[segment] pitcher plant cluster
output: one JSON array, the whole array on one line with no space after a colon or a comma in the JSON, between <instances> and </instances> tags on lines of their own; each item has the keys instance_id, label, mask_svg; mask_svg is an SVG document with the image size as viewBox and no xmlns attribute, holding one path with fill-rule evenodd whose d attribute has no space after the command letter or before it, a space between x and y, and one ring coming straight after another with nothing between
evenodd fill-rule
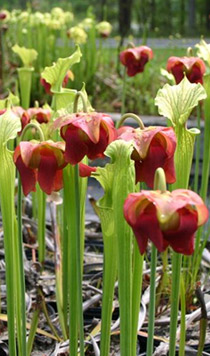
<instances>
[{"instance_id":1,"label":"pitcher plant cluster","mask_svg":"<svg viewBox=\"0 0 210 356\"><path fill-rule=\"evenodd\" d=\"M4 48L1 64L2 71L7 72L6 66L9 70L14 71L13 62L17 62L18 58L11 51L11 44L18 44L19 48L26 47L34 50L34 54L38 54L33 70L35 74L32 83L32 94L33 100L44 100L48 100L48 96L39 84L39 76L41 71L47 66L49 66L60 57L64 57L68 56L70 52L74 50L76 44L80 45L83 51L83 55L80 66L74 67L74 74L68 73L64 80L64 84L79 89L80 84L83 80L93 96L93 85L96 68L100 67L99 54L96 59L96 48L99 42L99 52L101 52L106 40L112 32L112 26L109 22L105 21L98 22L95 17L91 9L88 10L86 18L78 20L72 11L65 11L59 7L53 7L50 12L33 11L29 8L24 11L16 9L10 11L4 10L0 10L0 19L1 39L3 50ZM46 86L44 80L41 81L44 86L47 94L51 94L49 86ZM8 54L10 61L5 60Z\"/></svg>"},{"instance_id":2,"label":"pitcher plant cluster","mask_svg":"<svg viewBox=\"0 0 210 356\"><path fill-rule=\"evenodd\" d=\"M175 356L177 338L176 334L180 296L182 320L179 355L184 355L185 349L185 295L193 297L199 277L201 255L208 237L203 228L208 219L208 210L205 204L207 193L210 157L209 143L210 125L209 109L210 93L209 75L205 73L205 67L210 65L209 46L202 40L198 47L198 57L168 58L167 70L174 75L175 85L167 84L159 90L155 99L160 114L169 120L164 127L164 119L160 117L160 126L145 127L140 117L132 113L123 114L116 126L109 114L96 112L91 106L84 85L80 91L65 88L65 84L71 75L71 67L80 61L82 55L79 46L70 57L61 58L43 70L40 76L42 84L52 97L51 106L39 107L37 102L34 108L29 108L30 96L30 79L33 71L25 71L36 59L35 51L14 47L23 62L24 71L19 71L19 81L21 96L21 107L18 97L10 93L5 100L0 101L0 153L1 157L0 184L0 196L4 233L6 268L8 327L10 355L30 355L42 306L37 302L30 325L29 335L26 342L26 317L22 230L22 190L24 195L33 194L34 204L38 204L37 222L38 260L43 271L45 260L45 222L46 196L59 191L64 202L56 219L59 232L55 240L59 256L55 261L56 289L56 299L60 325L60 335L56 332L51 322L50 327L58 341L69 340L69 354L73 356L85 354L85 342L90 337L84 334L82 295L85 205L88 175L94 177L102 186L104 194L97 203L103 235L104 249L102 316L100 328L100 356L108 356L110 347L112 310L115 284L118 280L120 315L120 352L122 356L134 356L136 352L139 313L141 297L143 265L145 255L151 256L150 297L147 356L153 355L153 344L155 311L157 307L156 288L156 275L157 253L172 259L172 277L160 280L162 294L166 291L165 281L170 284L171 294L170 302L171 308L170 336L167 344L170 356ZM200 134L199 128L187 129L187 119L196 106L199 124L201 110L205 116L204 157L200 195L198 189L188 190L195 140ZM120 55L120 60L125 69L125 78L143 72L146 64L153 56L153 52L147 45L125 49ZM107 37L112 29L105 22L96 27L103 37ZM109 157L109 162L103 167L90 165L90 161ZM16 175L19 181L17 212L15 208L14 188ZM122 124L129 117L136 121L137 128ZM47 20L56 25L56 10ZM197 163L194 179L198 179L199 168ZM75 30L70 30L68 36L75 36ZM202 354L205 337L199 349ZM42 292L37 287L37 300ZM37 15L42 25L44 19Z\"/></svg>"}]
</instances>

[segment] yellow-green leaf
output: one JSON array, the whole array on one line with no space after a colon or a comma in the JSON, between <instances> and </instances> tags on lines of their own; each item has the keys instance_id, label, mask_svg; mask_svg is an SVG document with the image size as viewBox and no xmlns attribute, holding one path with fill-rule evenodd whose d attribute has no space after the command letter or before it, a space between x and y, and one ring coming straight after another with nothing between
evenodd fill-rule
<instances>
[{"instance_id":1,"label":"yellow-green leaf","mask_svg":"<svg viewBox=\"0 0 210 356\"><path fill-rule=\"evenodd\" d=\"M37 59L38 53L35 49L30 49L23 47L21 47L17 44L12 47L13 52L19 55L20 59L22 60L24 68L25 67L32 67L34 61Z\"/></svg>"},{"instance_id":2,"label":"yellow-green leaf","mask_svg":"<svg viewBox=\"0 0 210 356\"><path fill-rule=\"evenodd\" d=\"M74 64L80 62L80 59L82 55L82 54L78 45L77 48L75 52L69 57L63 58L59 58L56 63L49 67L45 67L44 71L41 73L41 77L45 79L47 83L51 84L51 90L52 92L56 91L60 91L62 84L64 78L69 68L70 69L73 65Z\"/></svg>"},{"instance_id":3,"label":"yellow-green leaf","mask_svg":"<svg viewBox=\"0 0 210 356\"><path fill-rule=\"evenodd\" d=\"M173 74L169 73L166 69L162 68L160 70L161 75L167 79L169 83L169 84L174 85L175 83L175 78Z\"/></svg>"},{"instance_id":4,"label":"yellow-green leaf","mask_svg":"<svg viewBox=\"0 0 210 356\"><path fill-rule=\"evenodd\" d=\"M82 89L80 91L84 94L86 101L87 111L89 112L93 112L95 111L90 102L88 98L87 91L86 93L85 83L83 83ZM78 111L83 111L83 106L81 98L79 98L78 103Z\"/></svg>"},{"instance_id":5,"label":"yellow-green leaf","mask_svg":"<svg viewBox=\"0 0 210 356\"><path fill-rule=\"evenodd\" d=\"M5 147L8 141L15 138L17 135L18 131L22 130L21 129L21 125L20 118L17 117L11 110L7 110L3 115L0 115L0 151L1 149L1 148Z\"/></svg>"},{"instance_id":6,"label":"yellow-green leaf","mask_svg":"<svg viewBox=\"0 0 210 356\"><path fill-rule=\"evenodd\" d=\"M206 99L206 94L205 90L201 84L191 84L185 76L184 79L177 85L172 86L168 84L164 85L164 87L158 91L157 95L155 99L155 103L158 107L159 114L164 116L171 121L173 126L180 124L182 125L185 124L193 108L197 106L200 100Z\"/></svg>"},{"instance_id":7,"label":"yellow-green leaf","mask_svg":"<svg viewBox=\"0 0 210 356\"><path fill-rule=\"evenodd\" d=\"M197 49L197 53L198 57L202 58L203 60L207 62L210 67L210 44L208 44L204 41L206 40L201 39L200 43L195 45L195 46Z\"/></svg>"}]
</instances>

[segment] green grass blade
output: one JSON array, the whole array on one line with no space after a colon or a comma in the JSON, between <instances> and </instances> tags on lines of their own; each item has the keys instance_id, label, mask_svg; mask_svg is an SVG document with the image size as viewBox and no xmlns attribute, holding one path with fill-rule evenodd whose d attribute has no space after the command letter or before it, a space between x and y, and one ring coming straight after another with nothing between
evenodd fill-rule
<instances>
[{"instance_id":1,"label":"green grass blade","mask_svg":"<svg viewBox=\"0 0 210 356\"><path fill-rule=\"evenodd\" d=\"M45 193L41 190L40 186L37 183L37 192L38 212L38 255L39 261L43 268L43 266L45 258L45 228L46 204L46 197Z\"/></svg>"}]
</instances>

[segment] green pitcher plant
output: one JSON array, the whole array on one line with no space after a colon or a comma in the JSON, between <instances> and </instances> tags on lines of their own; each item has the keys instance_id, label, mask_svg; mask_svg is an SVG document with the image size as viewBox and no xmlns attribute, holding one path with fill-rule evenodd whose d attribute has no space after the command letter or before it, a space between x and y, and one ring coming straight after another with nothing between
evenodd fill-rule
<instances>
[{"instance_id":1,"label":"green pitcher plant","mask_svg":"<svg viewBox=\"0 0 210 356\"><path fill-rule=\"evenodd\" d=\"M1 161L0 184L0 197L4 234L4 242L6 269L7 301L8 324L9 342L9 353L15 356L17 354L16 343L16 334L18 338L18 353L26 356L26 339L25 294L25 288L23 260L23 256L22 225L17 225L17 220L15 210L14 194L15 184L15 167L13 161L13 152L10 151L7 146L9 141L15 139L21 128L20 120L9 108L4 114L0 115L0 153Z\"/></svg>"},{"instance_id":2,"label":"green pitcher plant","mask_svg":"<svg viewBox=\"0 0 210 356\"><path fill-rule=\"evenodd\" d=\"M33 62L37 59L38 53L35 49L30 49L23 47L21 47L17 44L12 47L13 52L17 54L20 58L23 64L23 67L19 67L18 70L19 84L20 88L21 100L21 104L24 109L27 109L30 105L30 98L32 82L32 72L34 71Z\"/></svg>"}]
</instances>

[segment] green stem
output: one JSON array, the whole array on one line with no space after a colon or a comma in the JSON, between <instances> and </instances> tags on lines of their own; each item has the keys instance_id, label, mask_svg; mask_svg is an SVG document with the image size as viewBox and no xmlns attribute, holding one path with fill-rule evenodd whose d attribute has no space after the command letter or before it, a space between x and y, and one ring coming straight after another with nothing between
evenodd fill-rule
<instances>
[{"instance_id":1,"label":"green stem","mask_svg":"<svg viewBox=\"0 0 210 356\"><path fill-rule=\"evenodd\" d=\"M123 206L128 194L129 193L135 190L134 183L135 178L134 173L134 167L130 157L131 145L128 150L128 145L124 144L121 148L121 151L117 153L115 160L115 168L113 186L113 214L115 225L117 241L117 257L118 265L119 287L120 321L120 350L121 356L131 356L132 338L132 246L133 236L131 228L125 221L123 213ZM121 145L120 141L118 145Z\"/></svg>"},{"instance_id":2,"label":"green stem","mask_svg":"<svg viewBox=\"0 0 210 356\"><path fill-rule=\"evenodd\" d=\"M16 249L17 253L16 260L18 265L16 269L16 278L17 300L17 332L20 336L19 337L19 353L24 356L26 355L26 316L25 293L25 284L24 271L23 252L23 248L22 225L22 192L21 181L18 173L18 197L17 206L18 228L18 237L16 240Z\"/></svg>"},{"instance_id":3,"label":"green stem","mask_svg":"<svg viewBox=\"0 0 210 356\"><path fill-rule=\"evenodd\" d=\"M8 324L9 346L9 354L16 356L16 343L15 338L16 340L15 329L15 299L16 295L15 288L15 283L14 278L15 278L13 262L14 262L12 249L13 247L13 243L12 239L14 235L14 231L11 235L10 240L6 234L6 229L4 226L4 247L5 251L6 271L6 275L7 297L7 304ZM11 226L11 230L13 230L12 225L14 224L14 220L10 218L8 222ZM3 204L1 200L1 207L2 211L3 221L5 221L5 220L3 212Z\"/></svg>"},{"instance_id":4,"label":"green stem","mask_svg":"<svg viewBox=\"0 0 210 356\"><path fill-rule=\"evenodd\" d=\"M121 114L122 116L125 112L125 107L126 91L126 82L127 76L126 71L126 67L124 67L123 79L123 83L122 98Z\"/></svg>"},{"instance_id":5,"label":"green stem","mask_svg":"<svg viewBox=\"0 0 210 356\"><path fill-rule=\"evenodd\" d=\"M84 95L80 90L79 92L77 92L74 99L73 112L76 113L77 111L78 103L79 99L81 99L83 104L83 111L85 112L89 111L87 110L87 106L86 99Z\"/></svg>"},{"instance_id":6,"label":"green stem","mask_svg":"<svg viewBox=\"0 0 210 356\"><path fill-rule=\"evenodd\" d=\"M116 227L117 245L117 258L118 264L119 288L120 317L120 350L121 356L131 356L131 347L132 343L131 339L132 329L132 237L133 235L131 229L125 221L123 213L123 205L131 188L133 192L135 186L131 187L133 182L127 182L130 177L129 173L121 166L123 154L119 157L120 163L118 167L119 175L116 170L113 189L113 208Z\"/></svg>"},{"instance_id":7,"label":"green stem","mask_svg":"<svg viewBox=\"0 0 210 356\"><path fill-rule=\"evenodd\" d=\"M181 327L180 336L181 334L179 345L179 356L184 356L185 354L185 343L186 331L185 324L186 306L186 300L185 295L186 291L185 286L183 275L181 275L180 291L181 299Z\"/></svg>"},{"instance_id":8,"label":"green stem","mask_svg":"<svg viewBox=\"0 0 210 356\"><path fill-rule=\"evenodd\" d=\"M76 221L76 227L77 227L75 239L76 239L76 245L77 265L77 269L78 291L78 297L79 315L80 335L80 356L84 356L84 327L83 312L83 308L82 287L82 271L81 267L83 264L83 258L81 262L81 248L80 219L80 201L79 180L79 170L78 165L76 165L74 170L75 182L75 193L76 199L75 199Z\"/></svg>"},{"instance_id":9,"label":"green stem","mask_svg":"<svg viewBox=\"0 0 210 356\"><path fill-rule=\"evenodd\" d=\"M30 68L20 67L22 68L18 68L18 74L20 86L21 100L21 105L24 109L28 109L28 108L30 105L31 83L32 85L32 73L34 69L35 68Z\"/></svg>"},{"instance_id":10,"label":"green stem","mask_svg":"<svg viewBox=\"0 0 210 356\"><path fill-rule=\"evenodd\" d=\"M200 135L198 135L196 139L196 159L195 164L194 187L194 191L197 192L198 192L198 188L199 172L200 157L201 139ZM200 131L200 103L197 107L197 127Z\"/></svg>"},{"instance_id":11,"label":"green stem","mask_svg":"<svg viewBox=\"0 0 210 356\"><path fill-rule=\"evenodd\" d=\"M147 344L147 356L152 356L153 352L154 344L154 327L155 313L156 291L156 286L155 282L156 278L157 254L157 250L155 246L152 243L151 261L151 266L150 287L150 294L149 315L148 335ZM162 168L158 168L155 173L154 182L154 189L157 190L161 190L161 192L166 192L166 180L164 171Z\"/></svg>"},{"instance_id":12,"label":"green stem","mask_svg":"<svg viewBox=\"0 0 210 356\"><path fill-rule=\"evenodd\" d=\"M119 279L119 292L120 314L120 344L121 356L131 356L131 336L132 328L131 324L132 320L132 293L131 289L132 271L132 254L131 247L132 249L131 240L131 235L130 231L125 231L128 230L124 228L117 232L118 238L118 257Z\"/></svg>"},{"instance_id":13,"label":"green stem","mask_svg":"<svg viewBox=\"0 0 210 356\"><path fill-rule=\"evenodd\" d=\"M32 123L30 123L26 125L22 132L21 137L21 141L25 140L24 139L24 137L27 131L31 128L32 128L36 129L40 137L40 141L44 141L44 136L43 132L41 128L38 124Z\"/></svg>"},{"instance_id":14,"label":"green stem","mask_svg":"<svg viewBox=\"0 0 210 356\"><path fill-rule=\"evenodd\" d=\"M138 124L141 129L143 130L145 128L143 123L140 117L135 114L131 113L125 113L127 114L123 114L121 118L117 124L116 127L117 128L121 127L124 122L127 118L131 118L135 120Z\"/></svg>"},{"instance_id":15,"label":"green stem","mask_svg":"<svg viewBox=\"0 0 210 356\"><path fill-rule=\"evenodd\" d=\"M45 258L45 224L46 204L46 196L45 194L37 184L38 210L38 258L41 265L43 266Z\"/></svg>"},{"instance_id":16,"label":"green stem","mask_svg":"<svg viewBox=\"0 0 210 356\"><path fill-rule=\"evenodd\" d=\"M132 293L132 351L131 355L136 355L136 349L138 325L139 313L141 296L142 288L142 275L143 269L144 255L139 254L139 250L138 245L136 239L134 239L133 250L133 272Z\"/></svg>"},{"instance_id":17,"label":"green stem","mask_svg":"<svg viewBox=\"0 0 210 356\"><path fill-rule=\"evenodd\" d=\"M157 251L156 247L152 244L151 261L151 268L150 287L150 294L149 313L149 321L148 330L147 349L147 356L152 356L153 352L154 342L153 338L154 336L154 330L155 310L155 295L156 287L155 283L156 275L157 255Z\"/></svg>"},{"instance_id":18,"label":"green stem","mask_svg":"<svg viewBox=\"0 0 210 356\"><path fill-rule=\"evenodd\" d=\"M83 274L83 259L84 253L85 233L85 218L86 200L87 190L88 178L86 177L80 177L79 179L79 183L80 201L80 228L81 244L80 248L81 252L81 256L80 261L81 259L81 264L82 276ZM88 164L88 159L86 155L82 161L82 163L89 165Z\"/></svg>"},{"instance_id":19,"label":"green stem","mask_svg":"<svg viewBox=\"0 0 210 356\"><path fill-rule=\"evenodd\" d=\"M104 255L103 278L103 287L102 310L101 338L100 345L100 355L105 356L109 355L110 341L111 318L112 316L112 308L114 292L114 286L116 278L117 268L117 262L116 237L114 228L113 209L111 208L100 207L100 217L102 229L104 246Z\"/></svg>"},{"instance_id":20,"label":"green stem","mask_svg":"<svg viewBox=\"0 0 210 356\"><path fill-rule=\"evenodd\" d=\"M176 344L177 319L178 315L179 301L180 280L181 271L182 259L182 255L175 252L173 252L172 261L172 282L171 303L171 310L170 331L170 335L169 352L169 356L175 356Z\"/></svg>"},{"instance_id":21,"label":"green stem","mask_svg":"<svg viewBox=\"0 0 210 356\"><path fill-rule=\"evenodd\" d=\"M209 142L210 132L210 119L209 115L210 109L210 98L209 93L208 95L208 96L204 103L205 120L204 139L204 152L203 157L202 174L201 185L200 194L201 198L205 201L206 200L209 180L210 158L210 146ZM203 227L200 227L196 235L195 245L195 249L193 257L193 264L194 268L193 273L193 281L195 282L197 278L198 271L200 266L200 262L202 257L203 248L205 247L205 244L202 244L202 249L200 245L202 233L203 231ZM208 94L210 90L206 90ZM208 89L208 85L207 88Z\"/></svg>"},{"instance_id":22,"label":"green stem","mask_svg":"<svg viewBox=\"0 0 210 356\"><path fill-rule=\"evenodd\" d=\"M66 333L67 328L66 324L66 320L64 312L63 303L62 284L62 280L61 269L56 268L56 300L58 311L59 318L62 332L64 340L67 340L67 331Z\"/></svg>"},{"instance_id":23,"label":"green stem","mask_svg":"<svg viewBox=\"0 0 210 356\"><path fill-rule=\"evenodd\" d=\"M8 326L9 344L9 355L16 356L16 344L15 321L15 303L16 299L14 258L15 248L14 239L16 238L14 228L15 228L14 199L14 187L15 177L14 168L11 156L7 157L5 152L6 148L0 147L2 163L0 175L0 196L2 219L3 223L4 237L4 248L5 252L6 272L7 301Z\"/></svg>"},{"instance_id":24,"label":"green stem","mask_svg":"<svg viewBox=\"0 0 210 356\"><path fill-rule=\"evenodd\" d=\"M80 217L79 194L78 166L73 167L69 165L65 167L63 172L64 184L64 201L66 218L68 229L68 233L69 267L69 280L68 284L69 290L69 327L70 349L71 356L76 356L78 343L77 339L78 333L78 322L79 320L80 334L80 355L84 356L84 338L83 321L82 298L81 264L80 257Z\"/></svg>"},{"instance_id":25,"label":"green stem","mask_svg":"<svg viewBox=\"0 0 210 356\"><path fill-rule=\"evenodd\" d=\"M63 211L63 228L62 249L62 286L63 302L63 306L64 322L67 330L68 309L68 292L69 288L68 284L69 282L68 278L69 270L69 260L68 253L69 255L68 242L68 236L67 221L67 217L65 200L64 198Z\"/></svg>"},{"instance_id":26,"label":"green stem","mask_svg":"<svg viewBox=\"0 0 210 356\"><path fill-rule=\"evenodd\" d=\"M184 284L186 287L185 293L186 305L188 305L190 296L192 292L193 289L194 291L193 277L193 272L194 268L192 266L193 256L189 256L185 255L183 257L182 266L183 270L182 273L182 277L184 281Z\"/></svg>"},{"instance_id":27,"label":"green stem","mask_svg":"<svg viewBox=\"0 0 210 356\"><path fill-rule=\"evenodd\" d=\"M56 288L56 301L58 312L60 324L63 336L66 341L67 337L68 339L66 331L67 329L65 321L63 305L63 301L62 276L62 270L63 272L62 264L61 251L60 234L58 226L59 226L59 222L57 220L57 213L56 204L53 202L51 202L50 205L51 218L52 226L52 230L54 239L55 253L55 266Z\"/></svg>"},{"instance_id":28,"label":"green stem","mask_svg":"<svg viewBox=\"0 0 210 356\"><path fill-rule=\"evenodd\" d=\"M208 96L206 100L204 102L205 124L204 135L204 153L203 157L202 176L201 187L200 194L201 198L205 201L207 193L209 175L210 161L210 146L209 142L210 132L210 116L209 118L210 112L210 97L208 93L208 86L207 88L207 92Z\"/></svg>"}]
</instances>

